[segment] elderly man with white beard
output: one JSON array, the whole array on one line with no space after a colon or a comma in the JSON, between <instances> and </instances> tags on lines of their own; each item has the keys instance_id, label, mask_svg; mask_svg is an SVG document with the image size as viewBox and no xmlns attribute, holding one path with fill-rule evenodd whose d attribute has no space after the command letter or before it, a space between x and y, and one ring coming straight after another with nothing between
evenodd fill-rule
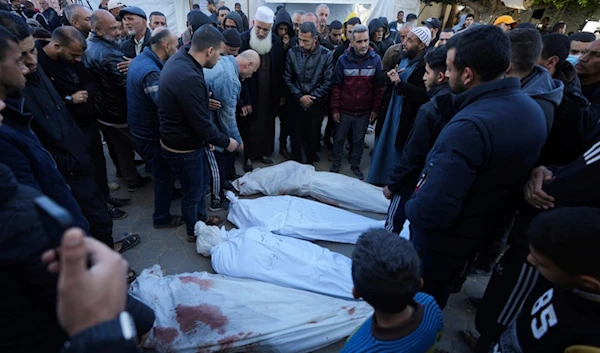
<instances>
[{"instance_id":1,"label":"elderly man with white beard","mask_svg":"<svg viewBox=\"0 0 600 353\"><path fill-rule=\"evenodd\" d=\"M274 151L275 127L275 118L279 111L279 107L285 103L284 97L283 74L285 60L282 43L278 35L273 35L272 30L274 19L274 12L267 7L262 6L257 9L252 28L241 35L242 43L240 52L250 49L254 50L260 55L261 63L257 72L250 78L244 81L239 105L241 109L238 125L244 142L245 155L244 170L248 172L253 170L252 162L257 160L267 165L274 164L269 157Z\"/></svg>"}]
</instances>

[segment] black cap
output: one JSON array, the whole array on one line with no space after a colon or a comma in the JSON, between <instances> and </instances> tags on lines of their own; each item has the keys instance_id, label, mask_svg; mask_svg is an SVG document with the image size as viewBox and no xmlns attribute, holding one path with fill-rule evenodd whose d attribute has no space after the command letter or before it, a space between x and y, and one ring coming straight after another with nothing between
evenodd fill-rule
<instances>
[{"instance_id":1,"label":"black cap","mask_svg":"<svg viewBox=\"0 0 600 353\"><path fill-rule=\"evenodd\" d=\"M406 20L407 22L412 20L416 20L418 18L416 14L411 13L407 15Z\"/></svg>"},{"instance_id":2,"label":"black cap","mask_svg":"<svg viewBox=\"0 0 600 353\"><path fill-rule=\"evenodd\" d=\"M207 0L207 5L216 5L215 1L213 0Z\"/></svg>"},{"instance_id":3,"label":"black cap","mask_svg":"<svg viewBox=\"0 0 600 353\"><path fill-rule=\"evenodd\" d=\"M141 8L134 6L130 6L122 9L118 14L122 17L128 14L135 15L143 18L147 20L147 18L146 14Z\"/></svg>"},{"instance_id":4,"label":"black cap","mask_svg":"<svg viewBox=\"0 0 600 353\"><path fill-rule=\"evenodd\" d=\"M222 32L224 38L224 42L227 46L235 48L240 48L242 44L242 42L240 34L238 30L231 28Z\"/></svg>"},{"instance_id":5,"label":"black cap","mask_svg":"<svg viewBox=\"0 0 600 353\"><path fill-rule=\"evenodd\" d=\"M422 21L422 25L423 24L430 28L435 28L440 29L442 24L441 25L441 21L437 18L433 17L431 17L424 21Z\"/></svg>"},{"instance_id":6,"label":"black cap","mask_svg":"<svg viewBox=\"0 0 600 353\"><path fill-rule=\"evenodd\" d=\"M336 21L332 21L330 25L329 24L330 29L342 29L342 23L340 21L334 20Z\"/></svg>"}]
</instances>

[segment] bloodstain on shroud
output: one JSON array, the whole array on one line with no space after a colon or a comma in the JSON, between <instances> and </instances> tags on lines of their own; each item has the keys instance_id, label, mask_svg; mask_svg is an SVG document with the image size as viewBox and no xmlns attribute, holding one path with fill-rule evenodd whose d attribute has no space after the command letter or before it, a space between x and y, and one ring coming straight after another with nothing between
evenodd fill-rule
<instances>
[{"instance_id":1,"label":"bloodstain on shroud","mask_svg":"<svg viewBox=\"0 0 600 353\"><path fill-rule=\"evenodd\" d=\"M348 309L348 313L349 315L353 315L355 313L356 309L356 308L353 307L353 308Z\"/></svg>"},{"instance_id":2,"label":"bloodstain on shroud","mask_svg":"<svg viewBox=\"0 0 600 353\"><path fill-rule=\"evenodd\" d=\"M163 344L169 344L173 342L179 335L179 333L176 328L170 327L154 327L154 337Z\"/></svg>"},{"instance_id":3,"label":"bloodstain on shroud","mask_svg":"<svg viewBox=\"0 0 600 353\"><path fill-rule=\"evenodd\" d=\"M220 349L221 351L226 350L233 348L234 343L249 338L253 333L254 332L249 332L245 334L241 331L238 335L234 335L225 337L217 342L219 343L217 344L221 345Z\"/></svg>"},{"instance_id":4,"label":"bloodstain on shroud","mask_svg":"<svg viewBox=\"0 0 600 353\"><path fill-rule=\"evenodd\" d=\"M225 333L224 325L225 327L229 322L229 318L223 315L219 307L207 304L201 304L197 306L187 306L179 304L175 309L176 315L176 319L180 326L180 330L184 333L188 333L196 328L197 322L201 322L209 326L212 331L216 330L220 335Z\"/></svg>"},{"instance_id":5,"label":"bloodstain on shroud","mask_svg":"<svg viewBox=\"0 0 600 353\"><path fill-rule=\"evenodd\" d=\"M195 284L199 286L200 290L204 291L208 291L209 290L213 287L213 283L212 280L198 279L200 278L189 276L183 276L185 277L180 277L180 280L182 284L194 283Z\"/></svg>"}]
</instances>

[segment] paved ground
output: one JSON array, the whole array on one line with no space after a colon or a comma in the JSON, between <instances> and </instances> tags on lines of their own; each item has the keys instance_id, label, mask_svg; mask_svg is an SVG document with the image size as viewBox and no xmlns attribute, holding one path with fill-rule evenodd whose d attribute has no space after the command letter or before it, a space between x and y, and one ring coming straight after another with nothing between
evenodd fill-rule
<instances>
[{"instance_id":1,"label":"paved ground","mask_svg":"<svg viewBox=\"0 0 600 353\"><path fill-rule=\"evenodd\" d=\"M130 197L134 200L133 204L123 209L129 212L129 216L123 220L115 221L113 233L116 241L121 239L125 233L135 232L141 235L141 241L139 245L123 254L133 269L139 273L144 269L156 263L160 264L165 274L174 274L186 272L205 271L214 273L209 260L198 255L193 244L186 242L186 234L184 225L174 230L155 230L152 225L153 201L153 190L151 184L133 193L128 193L122 180L116 179L113 166L106 152L109 171L109 180L114 180L120 183L122 188L113 194L118 197ZM459 336L459 331L466 329L474 329L474 310L466 301L467 296L479 295L483 293L488 279L484 277L470 277L465 284L461 293L452 296L447 307L444 311L445 329L444 337L439 347L453 353L471 353ZM326 242L319 242L319 244L329 249L349 256L353 248L351 245ZM371 148L365 151L362 163L362 170L367 176L370 160L369 153L373 145L373 135L367 135L367 142ZM330 151L324 148L320 155L322 161L315 165L316 169L322 171L328 171L331 165L327 158ZM317 352L323 353L339 352L344 342L339 342ZM180 214L180 201L174 201L170 210L174 214ZM353 175L347 164L343 164L341 172L347 175ZM373 218L382 219L384 215L360 213ZM276 154L272 159L277 163L284 161L280 155ZM243 172L240 160L237 164L238 174ZM226 212L220 212L216 213L226 219ZM144 175L143 166L138 169ZM229 222L226 227L233 228ZM263 165L256 163L255 168Z\"/></svg>"}]
</instances>

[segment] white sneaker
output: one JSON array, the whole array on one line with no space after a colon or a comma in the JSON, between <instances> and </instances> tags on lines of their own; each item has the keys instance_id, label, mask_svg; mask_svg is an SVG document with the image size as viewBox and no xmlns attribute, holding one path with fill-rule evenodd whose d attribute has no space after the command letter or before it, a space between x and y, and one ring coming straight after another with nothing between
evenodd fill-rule
<instances>
[{"instance_id":1,"label":"white sneaker","mask_svg":"<svg viewBox=\"0 0 600 353\"><path fill-rule=\"evenodd\" d=\"M115 191L119 189L120 189L120 185L118 183L114 182L109 182L108 185L109 190L111 191Z\"/></svg>"},{"instance_id":2,"label":"white sneaker","mask_svg":"<svg viewBox=\"0 0 600 353\"><path fill-rule=\"evenodd\" d=\"M373 125L369 125L367 129L367 134L372 134L374 131L374 127Z\"/></svg>"}]
</instances>

